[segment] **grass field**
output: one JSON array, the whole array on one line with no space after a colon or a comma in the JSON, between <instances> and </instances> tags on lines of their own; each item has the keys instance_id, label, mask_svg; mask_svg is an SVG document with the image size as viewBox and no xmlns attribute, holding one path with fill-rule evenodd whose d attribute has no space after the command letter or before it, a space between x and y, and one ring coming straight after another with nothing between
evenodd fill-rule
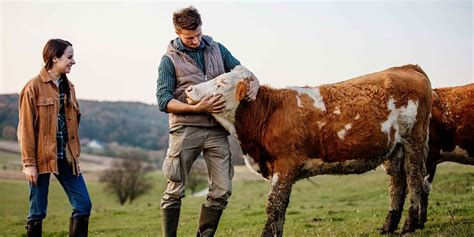
<instances>
[{"instance_id":1,"label":"grass field","mask_svg":"<svg viewBox=\"0 0 474 237\"><path fill-rule=\"evenodd\" d=\"M380 168L362 175L332 176L321 176L297 182L294 187L287 212L284 236L379 236L377 228L381 227L388 208L387 185L387 177ZM430 198L428 222L424 229L416 232L413 236L474 236L474 167L447 163L439 166ZM161 236L161 228L159 202L166 183L160 173L156 172L150 178L154 180L155 186L149 193L137 199L134 203L120 206L113 196L104 192L100 183L86 178L93 203L93 210L89 227L90 236ZM233 193L227 209L223 215L216 236L259 236L266 219L265 204L270 185L263 181L240 179L248 175L239 173L233 183ZM0 236L21 236L24 232L24 220L28 207L28 191L25 181L0 179ZM68 229L68 218L70 214L70 207L64 192L54 178L50 187L48 216L45 220L43 228L44 236L66 236ZM194 197L190 195L184 199L179 227L178 236L195 236L200 205L206 197ZM0 152L0 164L6 164L13 158Z\"/></svg>"}]
</instances>

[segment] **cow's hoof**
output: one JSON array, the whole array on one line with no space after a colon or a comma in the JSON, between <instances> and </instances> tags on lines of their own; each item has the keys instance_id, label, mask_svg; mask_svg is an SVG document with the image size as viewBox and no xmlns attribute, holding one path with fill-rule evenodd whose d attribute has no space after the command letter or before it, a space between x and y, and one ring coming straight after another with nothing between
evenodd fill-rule
<instances>
[{"instance_id":1,"label":"cow's hoof","mask_svg":"<svg viewBox=\"0 0 474 237\"><path fill-rule=\"evenodd\" d=\"M382 234L392 233L397 229L401 216L401 211L394 210L390 210L385 219L385 223L383 227L379 229L379 233Z\"/></svg>"},{"instance_id":2,"label":"cow's hoof","mask_svg":"<svg viewBox=\"0 0 474 237\"><path fill-rule=\"evenodd\" d=\"M427 218L425 218L427 217L423 218L423 215L418 222L417 226L415 227L418 229L423 229L425 225L426 221L427 223Z\"/></svg>"},{"instance_id":3,"label":"cow's hoof","mask_svg":"<svg viewBox=\"0 0 474 237\"><path fill-rule=\"evenodd\" d=\"M414 232L418 226L419 222L418 221L418 209L413 207L410 207L408 211L408 216L403 226L401 234L409 233Z\"/></svg>"},{"instance_id":4,"label":"cow's hoof","mask_svg":"<svg viewBox=\"0 0 474 237\"><path fill-rule=\"evenodd\" d=\"M415 228L422 230L420 229L424 229L424 223L418 223L417 227Z\"/></svg>"},{"instance_id":5,"label":"cow's hoof","mask_svg":"<svg viewBox=\"0 0 474 237\"><path fill-rule=\"evenodd\" d=\"M404 224L403 228L402 228L401 232L402 236L404 234L415 232L416 229L418 225L414 222L409 220L407 220Z\"/></svg>"},{"instance_id":6,"label":"cow's hoof","mask_svg":"<svg viewBox=\"0 0 474 237\"><path fill-rule=\"evenodd\" d=\"M378 229L379 233L379 234L383 234L383 235L391 233L392 232L387 232L389 231L383 228L385 227L380 228Z\"/></svg>"}]
</instances>

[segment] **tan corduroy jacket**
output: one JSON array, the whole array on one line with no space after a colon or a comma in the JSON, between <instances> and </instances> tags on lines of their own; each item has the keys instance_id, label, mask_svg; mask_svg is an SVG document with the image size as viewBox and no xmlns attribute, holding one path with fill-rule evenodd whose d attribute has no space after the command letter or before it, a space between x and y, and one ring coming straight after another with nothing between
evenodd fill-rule
<instances>
[{"instance_id":1,"label":"tan corduroy jacket","mask_svg":"<svg viewBox=\"0 0 474 237\"><path fill-rule=\"evenodd\" d=\"M21 152L23 167L32 165L37 166L38 174L45 173L58 173L57 160L57 145L56 138L58 123L58 117L60 105L58 88L44 67L38 75L29 81L20 93L19 102L19 121L17 133ZM70 103L65 103L65 111L68 136L68 142L66 145L66 156L73 169L73 173L76 175L80 173L78 158L81 151L78 132L80 117L80 109L77 101L73 84L69 80L70 98L65 97L66 102L68 99Z\"/></svg>"}]
</instances>

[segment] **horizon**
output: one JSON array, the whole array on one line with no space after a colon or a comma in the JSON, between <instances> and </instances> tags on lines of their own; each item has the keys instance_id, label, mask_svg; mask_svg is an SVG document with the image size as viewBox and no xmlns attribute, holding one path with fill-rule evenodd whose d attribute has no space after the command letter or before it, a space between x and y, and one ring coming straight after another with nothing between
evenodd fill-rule
<instances>
[{"instance_id":1,"label":"horizon","mask_svg":"<svg viewBox=\"0 0 474 237\"><path fill-rule=\"evenodd\" d=\"M75 85L78 99L105 102L139 102L156 106L156 82L158 65L169 41L176 37L171 19L174 11L192 5L201 13L203 34L209 35L222 44L245 66L255 73L261 84L279 88L295 86L315 86L343 81L396 66L408 64L418 64L429 76L433 88L457 86L473 83L473 26L473 1L420 1L347 2L311 1L291 3L287 2L260 1L239 3L223 1L215 2L171 2L167 1L149 2L87 1L55 2L0 1L1 21L0 95L18 93L28 80L37 75L43 64L41 54L44 45L49 38L62 38L72 42L77 63L68 76Z\"/></svg>"}]
</instances>

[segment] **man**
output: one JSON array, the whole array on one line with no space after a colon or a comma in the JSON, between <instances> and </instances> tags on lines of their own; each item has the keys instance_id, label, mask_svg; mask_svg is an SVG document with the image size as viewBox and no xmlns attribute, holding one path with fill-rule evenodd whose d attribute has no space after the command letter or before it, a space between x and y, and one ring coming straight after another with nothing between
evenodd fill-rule
<instances>
[{"instance_id":1,"label":"man","mask_svg":"<svg viewBox=\"0 0 474 237\"><path fill-rule=\"evenodd\" d=\"M186 96L184 92L187 87L215 78L219 75L230 71L240 63L225 47L208 36L202 35L200 13L192 6L180 10L174 13L173 20L175 31L178 37L170 42L166 53L162 58L158 71L157 92L156 96L160 110L169 113L170 138L168 151L163 166L163 172L168 181L167 187L161 200L163 236L176 236L180 210L181 200L184 196L187 177L193 163L202 151L208 169L209 177L209 190L206 202L202 205L197 236L213 236L216 231L221 215L227 204L227 200L231 195L231 180L233 176L233 169L229 147L228 132L209 114L220 112L224 107L224 101L220 101L220 95L206 97L193 106L186 103ZM258 92L259 82L254 77L250 85L250 91L247 95L248 100L254 100Z\"/></svg>"}]
</instances>

